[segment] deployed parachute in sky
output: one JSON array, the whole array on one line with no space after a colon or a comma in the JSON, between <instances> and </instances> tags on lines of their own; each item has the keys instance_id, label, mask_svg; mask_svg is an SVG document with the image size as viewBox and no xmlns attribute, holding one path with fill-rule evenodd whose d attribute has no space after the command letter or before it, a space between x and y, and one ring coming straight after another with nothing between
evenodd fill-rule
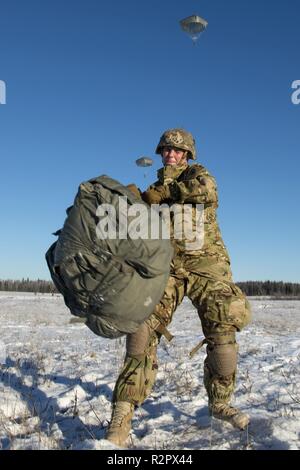
<instances>
[{"instance_id":1,"label":"deployed parachute in sky","mask_svg":"<svg viewBox=\"0 0 300 470\"><path fill-rule=\"evenodd\" d=\"M152 166L153 162L153 160L151 158L147 157L141 157L136 160L136 165L141 167L145 167Z\"/></svg>"},{"instance_id":2,"label":"deployed parachute in sky","mask_svg":"<svg viewBox=\"0 0 300 470\"><path fill-rule=\"evenodd\" d=\"M199 16L195 15L192 15L180 21L181 28L190 36L194 44L195 45L200 36L205 30L208 24L208 22Z\"/></svg>"},{"instance_id":3,"label":"deployed parachute in sky","mask_svg":"<svg viewBox=\"0 0 300 470\"><path fill-rule=\"evenodd\" d=\"M153 162L153 160L149 157L141 157L137 159L135 163L136 163L136 165L140 167L144 167L144 168L152 166ZM147 174L146 170L144 173L144 178L146 178Z\"/></svg>"}]
</instances>

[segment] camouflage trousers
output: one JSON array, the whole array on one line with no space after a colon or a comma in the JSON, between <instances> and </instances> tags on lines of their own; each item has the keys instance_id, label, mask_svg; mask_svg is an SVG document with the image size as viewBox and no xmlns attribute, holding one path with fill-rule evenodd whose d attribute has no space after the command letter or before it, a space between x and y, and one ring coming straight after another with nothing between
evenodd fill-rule
<instances>
[{"instance_id":1,"label":"camouflage trousers","mask_svg":"<svg viewBox=\"0 0 300 470\"><path fill-rule=\"evenodd\" d=\"M115 386L113 401L126 401L139 406L150 393L154 384L158 368L157 355L157 348L162 334L168 335L166 328L170 323L176 309L180 304L185 296L189 297L198 313L207 345L206 350L207 354L204 364L204 383L210 404L218 402L229 403L230 399L235 387L238 348L235 338L235 333L239 331L249 323L251 318L250 305L241 290L233 283L229 263L223 260L211 258L197 263L197 272L193 263L183 263L172 265L171 275L169 279L162 298L152 314L136 332L127 336L125 361Z\"/></svg>"}]
</instances>

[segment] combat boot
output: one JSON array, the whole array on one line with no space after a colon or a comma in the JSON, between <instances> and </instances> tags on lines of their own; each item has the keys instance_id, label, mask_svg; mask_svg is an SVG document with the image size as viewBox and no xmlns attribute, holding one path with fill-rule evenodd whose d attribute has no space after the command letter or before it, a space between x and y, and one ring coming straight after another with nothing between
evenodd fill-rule
<instances>
[{"instance_id":1,"label":"combat boot","mask_svg":"<svg viewBox=\"0 0 300 470\"><path fill-rule=\"evenodd\" d=\"M241 430L245 429L249 423L250 419L249 415L230 405L226 403L219 402L213 405L209 405L209 409L210 415L215 418L223 420L229 422L232 426Z\"/></svg>"},{"instance_id":2,"label":"combat boot","mask_svg":"<svg viewBox=\"0 0 300 470\"><path fill-rule=\"evenodd\" d=\"M131 429L131 422L133 415L134 409L134 405L128 402L124 401L119 401L115 403L113 410L111 421L106 435L106 439L120 447L125 447L128 436Z\"/></svg>"}]
</instances>

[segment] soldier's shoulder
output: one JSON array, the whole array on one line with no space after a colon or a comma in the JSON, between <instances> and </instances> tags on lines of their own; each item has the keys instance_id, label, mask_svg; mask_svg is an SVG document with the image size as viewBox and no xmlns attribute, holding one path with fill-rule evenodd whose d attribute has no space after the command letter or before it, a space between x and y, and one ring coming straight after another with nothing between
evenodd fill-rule
<instances>
[{"instance_id":1,"label":"soldier's shoulder","mask_svg":"<svg viewBox=\"0 0 300 470\"><path fill-rule=\"evenodd\" d=\"M202 165L198 163L194 163L194 164L188 166L184 173L185 173L185 177L192 178L190 177L196 178L199 176L213 177L213 175Z\"/></svg>"}]
</instances>

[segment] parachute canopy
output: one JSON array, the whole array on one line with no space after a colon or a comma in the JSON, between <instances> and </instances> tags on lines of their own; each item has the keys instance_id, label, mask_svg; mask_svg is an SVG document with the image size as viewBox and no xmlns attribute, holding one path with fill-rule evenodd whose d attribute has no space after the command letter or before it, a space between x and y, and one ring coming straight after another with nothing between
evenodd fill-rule
<instances>
[{"instance_id":1,"label":"parachute canopy","mask_svg":"<svg viewBox=\"0 0 300 470\"><path fill-rule=\"evenodd\" d=\"M136 160L136 165L141 167L145 167L152 166L153 162L153 160L151 158L147 157L140 157L140 158Z\"/></svg>"},{"instance_id":2,"label":"parachute canopy","mask_svg":"<svg viewBox=\"0 0 300 470\"><path fill-rule=\"evenodd\" d=\"M150 315L161 298L169 277L170 265L173 254L173 247L169 239L163 237L164 220L159 215L160 221L157 236L152 236L153 214L150 207L140 199L139 206L139 218L136 217L136 211L129 211L137 202L137 197L131 190L112 178L102 175L84 182L80 186L72 207L67 209L67 217L61 230L57 232L58 238L47 251L46 258L53 282L64 298L65 303L73 315L85 318L85 323L95 334L108 338L114 338L136 331L139 327Z\"/></svg>"},{"instance_id":3,"label":"parachute canopy","mask_svg":"<svg viewBox=\"0 0 300 470\"><path fill-rule=\"evenodd\" d=\"M192 15L180 21L181 28L190 36L194 43L194 45L200 36L205 30L208 24L208 22L199 16L195 15Z\"/></svg>"}]
</instances>

